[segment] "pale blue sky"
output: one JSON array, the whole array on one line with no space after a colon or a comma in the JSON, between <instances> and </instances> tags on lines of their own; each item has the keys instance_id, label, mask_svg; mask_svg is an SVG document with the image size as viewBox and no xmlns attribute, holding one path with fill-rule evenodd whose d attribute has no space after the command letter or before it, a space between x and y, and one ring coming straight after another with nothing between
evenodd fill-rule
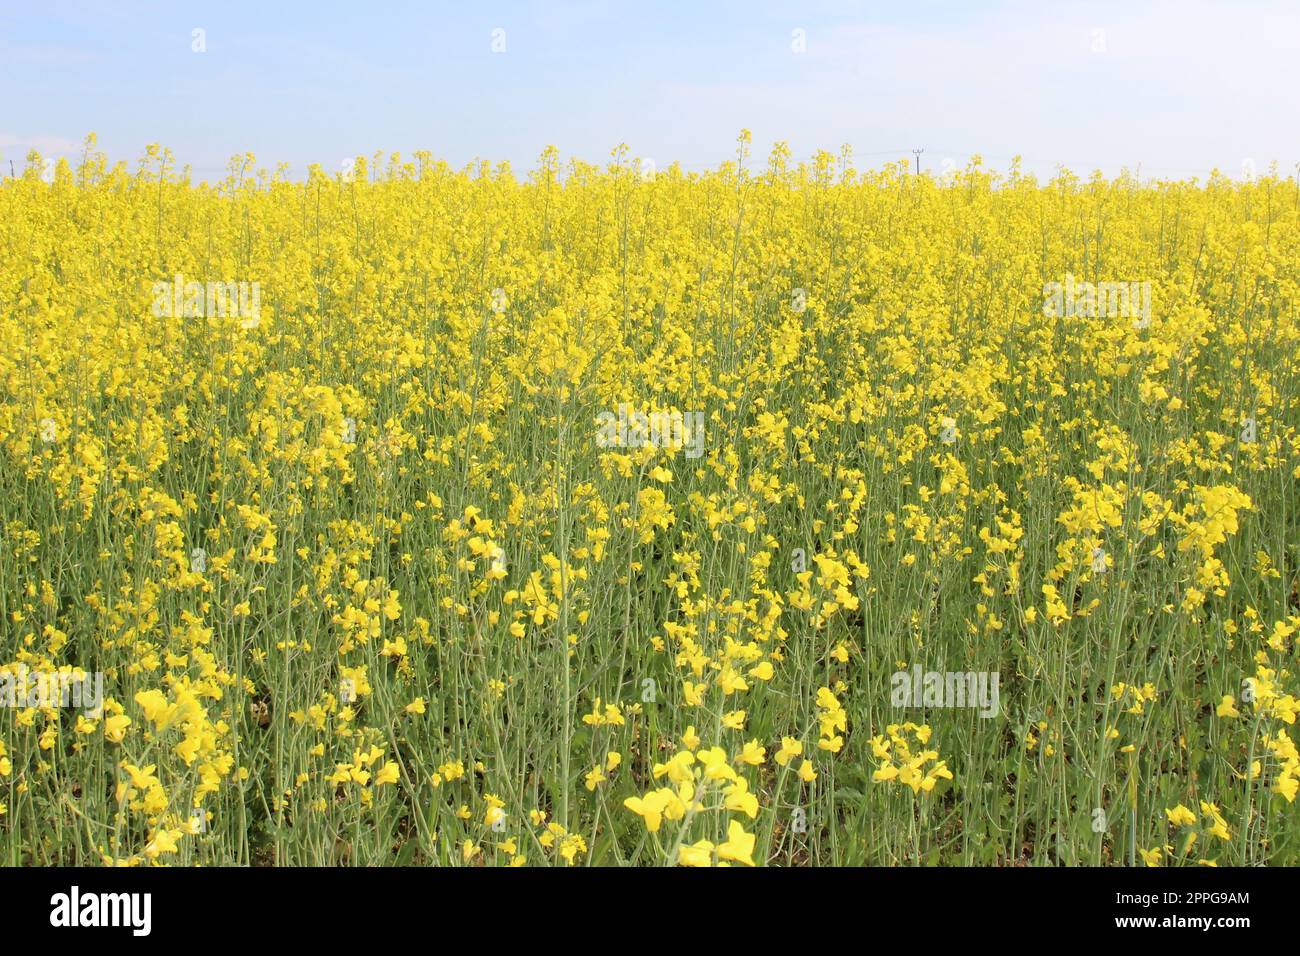
<instances>
[{"instance_id":1,"label":"pale blue sky","mask_svg":"<svg viewBox=\"0 0 1300 956\"><path fill-rule=\"evenodd\" d=\"M620 141L662 168L675 159L695 170L729 158L741 127L753 130L755 158L762 162L774 140L786 139L798 159L850 142L859 166L878 165L923 146L923 166L936 171L978 152L999 169L1017 152L1031 171L1049 175L1059 162L1081 172L1141 165L1143 175L1204 177L1213 166L1237 177L1248 159L1262 172L1275 159L1288 176L1300 158L1300 2L1021 2L839 2L543 0L432 2L83 2L0 0L0 156L20 165L28 148L68 156L91 129L112 159L136 159L148 142L162 142L200 178L216 177L231 154L250 150L265 167L286 161L299 176L311 161L335 170L351 154L427 149L459 166L476 157L510 161L522 173L551 142L568 154L601 163ZM192 53L192 30L205 30L206 52ZM505 51L492 52L492 30L504 29Z\"/></svg>"}]
</instances>

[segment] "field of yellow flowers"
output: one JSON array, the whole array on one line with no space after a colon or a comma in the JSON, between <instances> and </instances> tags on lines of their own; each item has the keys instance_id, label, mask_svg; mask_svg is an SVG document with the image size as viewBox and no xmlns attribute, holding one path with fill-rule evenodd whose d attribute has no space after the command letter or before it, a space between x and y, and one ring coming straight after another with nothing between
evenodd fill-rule
<instances>
[{"instance_id":1,"label":"field of yellow flowers","mask_svg":"<svg viewBox=\"0 0 1300 956\"><path fill-rule=\"evenodd\" d=\"M240 156L221 183L197 183L158 146L133 163L110 164L89 137L82 158L50 167L37 155L0 187L0 857L8 865L1300 865L1297 747L1300 530L1300 194L1293 180L1167 182L993 173L977 162L943 181L899 164L857 172L847 151L796 164L782 145L763 163L741 133L735 160L706 173L648 169L621 146L603 167L543 154L533 172L381 154L295 180Z\"/></svg>"}]
</instances>

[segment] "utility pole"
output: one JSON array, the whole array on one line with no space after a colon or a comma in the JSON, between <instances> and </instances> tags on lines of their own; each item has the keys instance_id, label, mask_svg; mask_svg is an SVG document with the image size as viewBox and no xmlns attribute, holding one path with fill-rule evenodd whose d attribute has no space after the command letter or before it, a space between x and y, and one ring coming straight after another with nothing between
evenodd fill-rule
<instances>
[{"instance_id":1,"label":"utility pole","mask_svg":"<svg viewBox=\"0 0 1300 956\"><path fill-rule=\"evenodd\" d=\"M919 163L919 158L920 154L924 152L923 147L918 149L911 149L912 153L916 156L916 173L919 177L920 170Z\"/></svg>"}]
</instances>

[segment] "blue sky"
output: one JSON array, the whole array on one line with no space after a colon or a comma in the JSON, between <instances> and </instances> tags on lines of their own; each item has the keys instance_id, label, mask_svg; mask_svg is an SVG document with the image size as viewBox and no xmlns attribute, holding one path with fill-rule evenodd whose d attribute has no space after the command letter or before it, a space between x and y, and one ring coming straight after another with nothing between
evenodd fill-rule
<instances>
[{"instance_id":1,"label":"blue sky","mask_svg":"<svg viewBox=\"0 0 1300 956\"><path fill-rule=\"evenodd\" d=\"M1300 3L1253 0L1232 3L1178 2L837 2L544 0L432 2L81 2L0 0L0 156L21 165L28 148L69 156L89 130L112 159L136 159L150 141L166 145L201 178L217 178L230 155L252 150L264 167L285 161L300 176L311 161L335 170L352 154L426 149L458 166L479 157L530 169L546 144L598 163L621 141L662 168L675 159L696 170L729 158L739 129L750 128L760 163L774 141L785 139L797 158L852 143L858 166L877 165L923 147L922 165L937 172L978 152L1000 169L1018 152L1029 170L1049 176L1059 162L1081 173L1141 166L1143 175L1204 177L1212 167L1239 176L1248 160L1262 173L1274 159L1288 176L1300 160ZM205 52L192 52L195 29L204 30ZM492 52L496 29L504 30L504 52Z\"/></svg>"}]
</instances>

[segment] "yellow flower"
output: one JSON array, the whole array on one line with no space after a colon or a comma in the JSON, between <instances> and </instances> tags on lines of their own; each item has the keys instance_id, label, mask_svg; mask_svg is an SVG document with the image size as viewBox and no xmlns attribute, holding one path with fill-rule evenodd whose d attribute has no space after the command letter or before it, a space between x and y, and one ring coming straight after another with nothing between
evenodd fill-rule
<instances>
[{"instance_id":1,"label":"yellow flower","mask_svg":"<svg viewBox=\"0 0 1300 956\"><path fill-rule=\"evenodd\" d=\"M696 756L688 751L681 751L665 763L654 765L652 769L653 777L657 779L665 775L674 783L689 782L694 779L690 768L695 761Z\"/></svg>"},{"instance_id":2,"label":"yellow flower","mask_svg":"<svg viewBox=\"0 0 1300 956\"><path fill-rule=\"evenodd\" d=\"M1138 853L1147 867L1159 867L1161 863L1163 851L1160 847L1149 849L1138 848Z\"/></svg>"},{"instance_id":3,"label":"yellow flower","mask_svg":"<svg viewBox=\"0 0 1300 956\"><path fill-rule=\"evenodd\" d=\"M157 690L146 690L138 692L135 696L135 700L144 714L145 718L160 728L168 722L172 709L164 693Z\"/></svg>"},{"instance_id":4,"label":"yellow flower","mask_svg":"<svg viewBox=\"0 0 1300 956\"><path fill-rule=\"evenodd\" d=\"M730 820L728 826L728 840L716 847L719 860L728 860L742 863L749 866L755 866L752 856L756 840L755 836L746 832L741 824L734 820Z\"/></svg>"},{"instance_id":5,"label":"yellow flower","mask_svg":"<svg viewBox=\"0 0 1300 956\"><path fill-rule=\"evenodd\" d=\"M196 735L189 735L176 744L173 750L184 762L187 766L191 766L197 758L202 746L202 739Z\"/></svg>"},{"instance_id":6,"label":"yellow flower","mask_svg":"<svg viewBox=\"0 0 1300 956\"><path fill-rule=\"evenodd\" d=\"M760 765L764 762L766 755L766 749L762 747L757 739L753 739L746 744L738 758L739 762L754 766Z\"/></svg>"},{"instance_id":7,"label":"yellow flower","mask_svg":"<svg viewBox=\"0 0 1300 956\"><path fill-rule=\"evenodd\" d=\"M693 867L712 867L714 846L709 840L701 840L689 846L681 846L678 851L678 865Z\"/></svg>"},{"instance_id":8,"label":"yellow flower","mask_svg":"<svg viewBox=\"0 0 1300 956\"><path fill-rule=\"evenodd\" d=\"M1226 842L1232 838L1226 822L1216 805L1205 801L1200 801L1200 807L1202 814L1210 819L1210 825L1206 828L1206 832Z\"/></svg>"},{"instance_id":9,"label":"yellow flower","mask_svg":"<svg viewBox=\"0 0 1300 956\"><path fill-rule=\"evenodd\" d=\"M716 746L708 749L697 751L696 757L701 765L703 775L706 780L736 780L736 774L729 764L727 753L722 747Z\"/></svg>"},{"instance_id":10,"label":"yellow flower","mask_svg":"<svg viewBox=\"0 0 1300 956\"><path fill-rule=\"evenodd\" d=\"M802 743L794 738L787 736L782 738L782 742L780 748L774 757L775 762L780 766L785 767L793 757L801 755L803 751Z\"/></svg>"},{"instance_id":11,"label":"yellow flower","mask_svg":"<svg viewBox=\"0 0 1300 956\"><path fill-rule=\"evenodd\" d=\"M643 818L648 831L653 833L658 831L664 818L672 820L681 819L686 811L685 805L673 790L662 788L646 794L642 797L630 797L625 799L624 806Z\"/></svg>"},{"instance_id":12,"label":"yellow flower","mask_svg":"<svg viewBox=\"0 0 1300 956\"><path fill-rule=\"evenodd\" d=\"M107 740L113 743L121 743L125 736L126 730L131 724L130 718L124 715L113 715L104 720L104 735Z\"/></svg>"},{"instance_id":13,"label":"yellow flower","mask_svg":"<svg viewBox=\"0 0 1300 956\"><path fill-rule=\"evenodd\" d=\"M507 815L503 808L504 802L492 794L485 794L484 798L486 805L483 824L490 827L503 823L506 819Z\"/></svg>"},{"instance_id":14,"label":"yellow flower","mask_svg":"<svg viewBox=\"0 0 1300 956\"><path fill-rule=\"evenodd\" d=\"M943 178L819 151L803 162L782 142L756 164L746 131L725 167L653 174L623 146L599 167L545 151L533 170L481 163L458 170L430 155L364 157L296 179L245 154L207 185L156 143L129 169L92 148L50 165L35 151L0 191L0 429L0 594L4 594L0 695L27 694L34 675L80 678L90 665L118 695L68 707L0 705L5 858L113 865L228 863L265 832L291 861L337 830L340 863L488 863L577 865L592 861L693 866L767 862L745 827L809 832L806 809L836 777L864 772L885 817L865 849L845 818L819 814L816 839L794 839L799 863L891 862L923 820L949 840L992 846L1017 826L1063 859L1091 858L1098 835L1056 821L1057 804L1034 793L1089 794L1101 774L1198 804L1163 808L1170 844L1142 850L1143 863L1300 862L1299 611L1293 606L1290 495L1300 476L1294 403L1300 203L1282 173L1193 184L992 171L979 159ZM908 679L906 703L879 698L889 667L987 666L1013 645L1022 678L1041 690L1008 728L982 724L975 683ZM1126 655L1102 690L1079 693L1068 664L1094 675L1121 606L1157 653ZM940 751L974 728L977 756L1004 736L1018 769L961 786ZM69 818L69 801L96 819L72 821L93 843L47 846L47 824ZM893 632L882 660L861 650L883 621ZM1208 701L1217 731L1184 719ZM1105 219L1105 249L1078 227ZM1158 692L1170 653L1186 658Z\"/></svg>"},{"instance_id":15,"label":"yellow flower","mask_svg":"<svg viewBox=\"0 0 1300 956\"><path fill-rule=\"evenodd\" d=\"M587 847L584 838L575 834L570 834L561 841L560 848L560 854L567 864L574 864L577 853L586 853Z\"/></svg>"},{"instance_id":16,"label":"yellow flower","mask_svg":"<svg viewBox=\"0 0 1300 956\"><path fill-rule=\"evenodd\" d=\"M156 773L156 765L151 764L142 769L125 762L121 766L129 774L133 786L143 790L159 783Z\"/></svg>"},{"instance_id":17,"label":"yellow flower","mask_svg":"<svg viewBox=\"0 0 1300 956\"><path fill-rule=\"evenodd\" d=\"M745 814L752 820L756 817L759 806L756 796L748 791L748 783L742 778L738 778L735 782L725 787L723 791L724 797L724 807L728 810Z\"/></svg>"},{"instance_id":18,"label":"yellow flower","mask_svg":"<svg viewBox=\"0 0 1300 956\"><path fill-rule=\"evenodd\" d=\"M178 840L184 832L177 829L160 829L155 832L154 836L147 844L144 850L145 855L152 860L164 854L174 853L179 849Z\"/></svg>"}]
</instances>

